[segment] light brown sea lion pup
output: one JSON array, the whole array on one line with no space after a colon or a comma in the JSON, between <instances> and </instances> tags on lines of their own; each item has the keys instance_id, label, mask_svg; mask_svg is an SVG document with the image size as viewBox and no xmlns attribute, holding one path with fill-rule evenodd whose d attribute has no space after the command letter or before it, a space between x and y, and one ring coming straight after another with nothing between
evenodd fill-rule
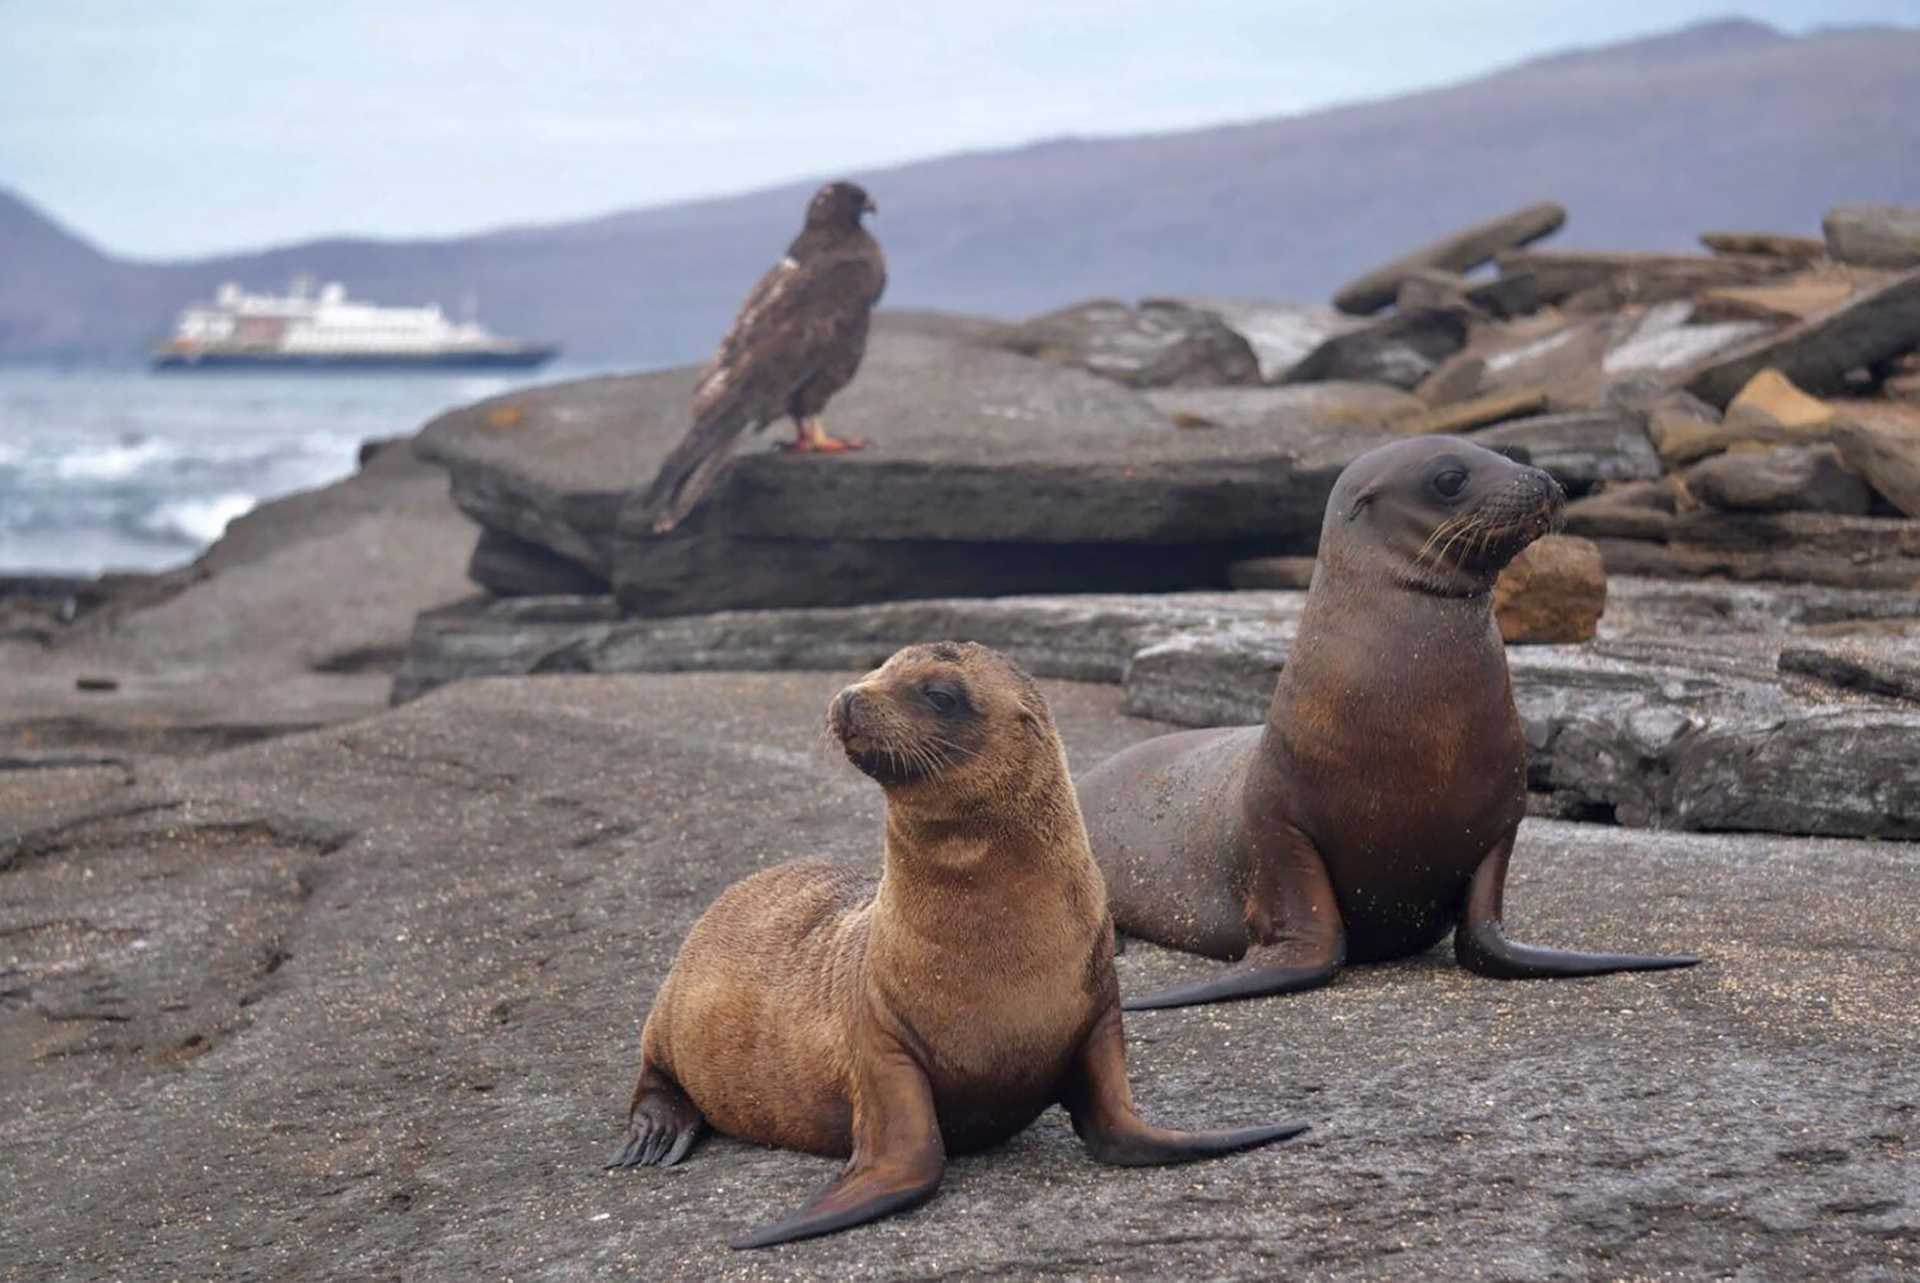
<instances>
[{"instance_id":1,"label":"light brown sea lion pup","mask_svg":"<svg viewBox=\"0 0 1920 1283\"><path fill-rule=\"evenodd\" d=\"M1490 600L1496 575L1520 550L1558 524L1565 494L1549 475L1456 437L1416 437L1383 446L1358 457L1338 478L1326 509L1317 562L1297 634L1263 726L1183 732L1139 743L1087 773L1077 786L1120 930L1170 946L1241 964L1212 979L1127 1001L1127 1009L1175 1006L1309 989L1327 983L1342 964L1398 958L1425 950L1453 930L1457 959L1474 973L1504 979L1559 977L1688 966L1699 959L1568 952L1511 942L1502 928L1502 895L1515 835L1525 810L1527 749Z\"/></svg>"},{"instance_id":2,"label":"light brown sea lion pup","mask_svg":"<svg viewBox=\"0 0 1920 1283\"><path fill-rule=\"evenodd\" d=\"M881 880L828 864L785 863L733 885L694 926L659 992L642 1034L642 1065L616 1167L679 1162L704 1126L762 1143L851 1158L837 1180L793 1214L733 1243L755 1248L821 1234L882 1217L927 1199L940 1183L946 1156L1005 1141L1058 1102L1096 1161L1124 1165L1161 1165L1223 1154L1300 1134L1302 1123L1208 1132L1174 1132L1142 1122L1130 1098L1107 902L1048 706L1033 680L1000 654L974 643L910 646L832 700L827 722L852 762L884 787L888 803Z\"/></svg>"}]
</instances>

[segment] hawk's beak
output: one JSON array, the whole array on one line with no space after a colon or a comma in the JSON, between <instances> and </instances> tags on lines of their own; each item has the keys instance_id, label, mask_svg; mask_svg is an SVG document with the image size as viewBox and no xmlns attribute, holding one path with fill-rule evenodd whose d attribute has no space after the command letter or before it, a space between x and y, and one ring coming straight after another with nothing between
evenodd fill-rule
<instances>
[{"instance_id":1,"label":"hawk's beak","mask_svg":"<svg viewBox=\"0 0 1920 1283\"><path fill-rule=\"evenodd\" d=\"M866 202L863 208L863 213L868 214L877 214L877 205L870 197Z\"/></svg>"}]
</instances>

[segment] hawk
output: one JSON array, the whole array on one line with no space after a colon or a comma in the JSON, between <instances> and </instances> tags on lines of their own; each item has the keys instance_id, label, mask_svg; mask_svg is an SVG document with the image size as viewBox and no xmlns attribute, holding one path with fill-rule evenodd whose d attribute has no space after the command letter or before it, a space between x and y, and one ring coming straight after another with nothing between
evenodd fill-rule
<instances>
[{"instance_id":1,"label":"hawk","mask_svg":"<svg viewBox=\"0 0 1920 1283\"><path fill-rule=\"evenodd\" d=\"M877 208L862 187L842 180L824 186L810 199L803 228L781 261L756 284L693 392L693 426L665 459L641 500L636 522L659 532L669 531L698 505L742 436L786 416L794 421L797 437L783 448L793 452L839 452L862 448L866 442L829 436L818 417L830 398L852 380L864 355L871 313L885 285L885 261L879 246L860 221Z\"/></svg>"}]
</instances>

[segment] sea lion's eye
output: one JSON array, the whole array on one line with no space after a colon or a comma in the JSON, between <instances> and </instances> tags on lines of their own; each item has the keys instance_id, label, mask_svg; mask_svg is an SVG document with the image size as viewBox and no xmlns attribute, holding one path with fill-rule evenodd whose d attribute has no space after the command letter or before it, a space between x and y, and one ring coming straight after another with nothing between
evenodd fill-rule
<instances>
[{"instance_id":1,"label":"sea lion's eye","mask_svg":"<svg viewBox=\"0 0 1920 1283\"><path fill-rule=\"evenodd\" d=\"M929 685L922 688L921 694L928 704L938 714L945 715L954 711L958 704L958 700L953 693L939 686Z\"/></svg>"},{"instance_id":2,"label":"sea lion's eye","mask_svg":"<svg viewBox=\"0 0 1920 1283\"><path fill-rule=\"evenodd\" d=\"M1465 471L1458 469L1451 469L1441 473L1434 478L1433 485L1438 492L1449 498L1457 496L1465 487L1468 477Z\"/></svg>"}]
</instances>

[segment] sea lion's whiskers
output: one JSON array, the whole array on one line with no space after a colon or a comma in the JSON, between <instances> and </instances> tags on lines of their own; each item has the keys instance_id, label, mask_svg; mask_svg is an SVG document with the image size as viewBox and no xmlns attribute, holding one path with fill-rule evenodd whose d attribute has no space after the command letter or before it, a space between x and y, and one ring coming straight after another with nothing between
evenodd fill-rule
<instances>
[{"instance_id":1,"label":"sea lion's whiskers","mask_svg":"<svg viewBox=\"0 0 1920 1283\"><path fill-rule=\"evenodd\" d=\"M1462 514L1443 521L1429 536L1415 556L1412 564L1416 567L1422 565L1430 551L1434 549L1437 541L1448 535L1459 526L1471 521L1473 514Z\"/></svg>"}]
</instances>

